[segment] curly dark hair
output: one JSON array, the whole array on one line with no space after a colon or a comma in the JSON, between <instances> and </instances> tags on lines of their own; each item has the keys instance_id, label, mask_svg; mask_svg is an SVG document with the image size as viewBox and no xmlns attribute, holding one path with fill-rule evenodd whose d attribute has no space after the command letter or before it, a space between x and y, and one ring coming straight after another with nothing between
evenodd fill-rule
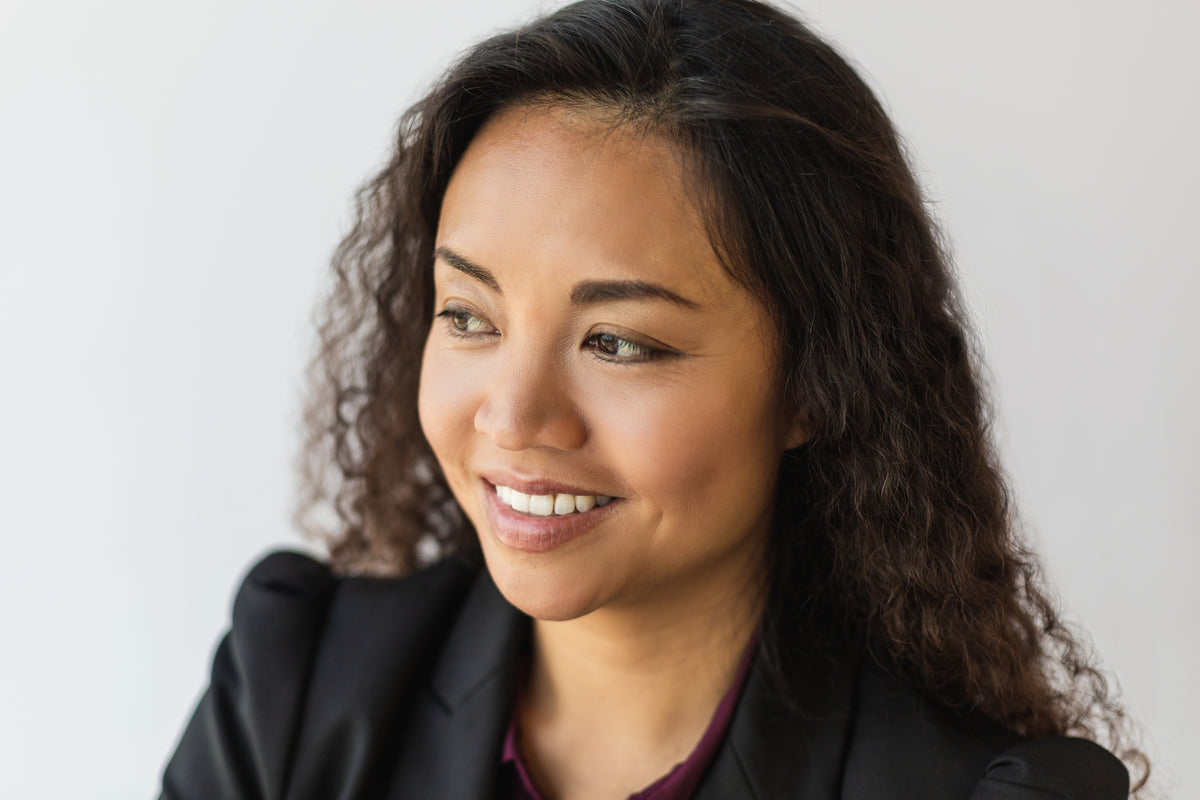
<instances>
[{"instance_id":1,"label":"curly dark hair","mask_svg":"<svg viewBox=\"0 0 1200 800\"><path fill-rule=\"evenodd\" d=\"M893 127L871 90L837 52L791 16L754 0L585 0L472 47L402 119L391 162L357 194L357 223L333 255L335 285L320 317L320 348L312 368L301 524L327 538L332 564L341 571L402 574L432 560L478 548L474 532L448 488L418 421L417 398L422 346L431 324L433 245L442 197L455 166L483 122L499 109L525 104L580 104L678 143L721 265L766 306L778 332L781 387L812 433L808 443L785 454L779 473L762 650L770 665L787 660L797 644L878 659L947 706L976 708L1014 732L1033 737L1072 734L1103 740L1135 770L1135 792L1147 782L1149 760L1130 743L1130 724L1081 637L1066 627L1041 581L1037 561L1022 542L989 433L989 410L948 259Z\"/></svg>"}]
</instances>

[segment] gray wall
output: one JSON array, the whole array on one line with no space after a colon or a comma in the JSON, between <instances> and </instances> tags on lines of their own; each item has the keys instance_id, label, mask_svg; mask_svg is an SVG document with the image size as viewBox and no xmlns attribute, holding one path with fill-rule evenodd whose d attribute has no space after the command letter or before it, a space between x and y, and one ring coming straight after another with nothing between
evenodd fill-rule
<instances>
[{"instance_id":1,"label":"gray wall","mask_svg":"<svg viewBox=\"0 0 1200 800\"><path fill-rule=\"evenodd\" d=\"M5 568L0 594L5 639L0 667L0 796L129 798L154 794L159 770L200 690L240 572L266 547L297 544L288 522L301 368L310 343L308 319L328 254L347 225L351 192L384 157L396 116L462 44L536 10L529 2L234 2L178 3L9 0L0 29L0 514ZM1195 721L1200 695L1192 673L1200 658L1197 513L1197 315L1196 199L1200 6L1194 3L1034 0L989 5L940 0L814 0L804 13L859 63L892 109L956 250L966 296L980 328L1000 407L998 434L1026 523L1071 617L1091 632L1106 665L1118 676L1171 794L1200 797L1200 782L1183 771L1200 748Z\"/></svg>"}]
</instances>

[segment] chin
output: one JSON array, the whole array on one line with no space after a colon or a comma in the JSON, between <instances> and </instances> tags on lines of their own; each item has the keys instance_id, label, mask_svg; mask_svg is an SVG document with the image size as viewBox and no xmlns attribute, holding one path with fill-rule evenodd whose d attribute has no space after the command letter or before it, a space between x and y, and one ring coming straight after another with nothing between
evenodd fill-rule
<instances>
[{"instance_id":1,"label":"chin","mask_svg":"<svg viewBox=\"0 0 1200 800\"><path fill-rule=\"evenodd\" d=\"M509 603L532 618L547 621L568 621L584 616L595 610L600 605L594 592L575 578L555 569L553 565L545 563L512 563L503 556L485 550L485 560L490 574L498 589Z\"/></svg>"}]
</instances>

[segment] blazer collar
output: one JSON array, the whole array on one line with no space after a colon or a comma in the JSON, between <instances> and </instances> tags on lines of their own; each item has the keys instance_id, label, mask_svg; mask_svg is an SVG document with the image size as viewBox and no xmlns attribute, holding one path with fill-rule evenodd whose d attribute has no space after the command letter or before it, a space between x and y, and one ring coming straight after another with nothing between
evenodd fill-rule
<instances>
[{"instance_id":1,"label":"blazer collar","mask_svg":"<svg viewBox=\"0 0 1200 800\"><path fill-rule=\"evenodd\" d=\"M415 790L463 798L492 798L502 739L511 715L517 663L529 636L530 619L505 601L485 570L480 571L430 677L430 702L414 710L425 746L411 740L400 753L409 778L390 796L407 798ZM732 800L737 797L764 800L833 800L839 796L854 707L855 669L832 675L824 663L815 659L789 668L789 685L807 690L789 704L780 697L760 659L756 656L727 733L696 794L694 800Z\"/></svg>"},{"instance_id":2,"label":"blazer collar","mask_svg":"<svg viewBox=\"0 0 1200 800\"><path fill-rule=\"evenodd\" d=\"M825 666L815 661L790 669L789 685L806 690L789 701L782 698L762 661L757 658L740 698L726 738L697 793L694 800L720 800L724 798L755 798L759 800L833 800L841 796L842 773L851 733L854 710L854 670L831 675Z\"/></svg>"},{"instance_id":3,"label":"blazer collar","mask_svg":"<svg viewBox=\"0 0 1200 800\"><path fill-rule=\"evenodd\" d=\"M529 635L530 621L528 617L508 603L496 587L485 568L481 570L463 604L457 623L452 630L433 671L430 682L432 691L451 713L469 701L481 687L494 682L499 673L513 675L518 656Z\"/></svg>"},{"instance_id":4,"label":"blazer collar","mask_svg":"<svg viewBox=\"0 0 1200 800\"><path fill-rule=\"evenodd\" d=\"M423 690L417 694L392 759L392 774L385 797L395 800L419 797L452 797L458 800L486 800L496 797L503 736L512 714L516 671L520 651L528 635L530 619L509 604L498 591L485 570L480 570L459 610Z\"/></svg>"}]
</instances>

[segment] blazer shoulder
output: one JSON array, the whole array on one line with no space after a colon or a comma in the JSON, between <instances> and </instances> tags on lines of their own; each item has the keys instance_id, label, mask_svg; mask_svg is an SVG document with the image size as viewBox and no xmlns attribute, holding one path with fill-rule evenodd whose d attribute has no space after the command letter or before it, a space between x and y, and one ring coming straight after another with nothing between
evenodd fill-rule
<instances>
[{"instance_id":1,"label":"blazer shoulder","mask_svg":"<svg viewBox=\"0 0 1200 800\"><path fill-rule=\"evenodd\" d=\"M857 690L853 728L847 759L844 797L849 799L930 800L968 797L994 757L1022 739L981 714L951 709L936 702L868 659L861 667Z\"/></svg>"},{"instance_id":2,"label":"blazer shoulder","mask_svg":"<svg viewBox=\"0 0 1200 800\"><path fill-rule=\"evenodd\" d=\"M371 611L359 621L367 634L383 622L384 613L367 599L384 599L390 608L408 608L409 614L428 616L430 604L442 603L469 579L467 566L448 560L399 579L337 577L328 565L299 552L281 551L268 554L247 572L235 596L229 630L218 645L212 664L210 682L163 773L163 798L240 797L270 798L284 796L295 745L306 715L311 682L320 653L328 648L332 623L352 617L364 607Z\"/></svg>"},{"instance_id":3,"label":"blazer shoulder","mask_svg":"<svg viewBox=\"0 0 1200 800\"><path fill-rule=\"evenodd\" d=\"M299 710L295 699L303 693L308 665L319 641L321 628L336 580L326 565L297 552L272 552L248 570L234 597L230 628L218 645L212 661L210 681L164 771L161 797L173 800L208 797L276 797L281 793L291 739L283 733L296 725Z\"/></svg>"},{"instance_id":4,"label":"blazer shoulder","mask_svg":"<svg viewBox=\"0 0 1200 800\"><path fill-rule=\"evenodd\" d=\"M456 558L446 558L401 577L337 576L327 564L295 551L279 551L268 554L249 570L235 596L229 633L225 639L238 655L235 665L241 680L260 680L273 691L300 690L313 663L328 656L361 665L360 658L379 653L381 636L393 641L406 640L410 648L428 644L428 638L458 609L477 572Z\"/></svg>"},{"instance_id":5,"label":"blazer shoulder","mask_svg":"<svg viewBox=\"0 0 1200 800\"><path fill-rule=\"evenodd\" d=\"M1130 788L1129 774L1124 764L1111 753L1096 743L1082 738L1058 737L1020 742L993 759L971 796L971 800L1042 800L1049 797L1064 800L1127 800Z\"/></svg>"},{"instance_id":6,"label":"blazer shoulder","mask_svg":"<svg viewBox=\"0 0 1200 800\"><path fill-rule=\"evenodd\" d=\"M1069 738L1030 740L1010 732L986 715L967 709L955 709L939 704L874 664L863 668L859 686L854 728L845 777L845 798L881 800L948 800L968 797L972 800L1063 800L1124 800L1128 794L1128 776L1122 763L1094 742Z\"/></svg>"},{"instance_id":7,"label":"blazer shoulder","mask_svg":"<svg viewBox=\"0 0 1200 800\"><path fill-rule=\"evenodd\" d=\"M414 627L422 627L454 614L478 572L453 556L399 577L337 576L330 566L307 555L287 550L269 553L249 570L235 595L229 636L243 645L245 667L257 663L279 662L281 666L305 664L320 650L344 647L365 641L375 648L376 637L384 633L393 638Z\"/></svg>"},{"instance_id":8,"label":"blazer shoulder","mask_svg":"<svg viewBox=\"0 0 1200 800\"><path fill-rule=\"evenodd\" d=\"M292 551L276 551L265 556L247 572L235 595L231 622L233 630L248 627L256 628L265 622L277 624L286 619L301 624L315 625L323 614L337 581L328 566L307 555Z\"/></svg>"}]
</instances>

